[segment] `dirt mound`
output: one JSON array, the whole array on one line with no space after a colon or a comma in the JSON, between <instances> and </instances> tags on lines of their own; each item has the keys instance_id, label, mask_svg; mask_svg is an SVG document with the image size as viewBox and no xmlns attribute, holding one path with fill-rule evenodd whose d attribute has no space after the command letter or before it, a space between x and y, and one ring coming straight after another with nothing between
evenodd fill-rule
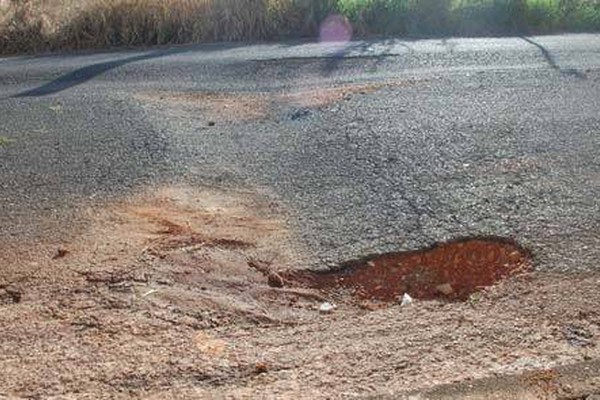
<instances>
[{"instance_id":1,"label":"dirt mound","mask_svg":"<svg viewBox=\"0 0 600 400\"><path fill-rule=\"evenodd\" d=\"M429 249L410 252L384 254L346 263L338 269L331 271L304 271L287 273L285 279L308 287L326 291L348 292L353 296L366 300L394 301L405 293L420 299L444 298L450 300L466 300L471 294L500 280L532 269L532 262L528 251L508 240L490 239L466 239L437 245Z\"/></svg>"}]
</instances>

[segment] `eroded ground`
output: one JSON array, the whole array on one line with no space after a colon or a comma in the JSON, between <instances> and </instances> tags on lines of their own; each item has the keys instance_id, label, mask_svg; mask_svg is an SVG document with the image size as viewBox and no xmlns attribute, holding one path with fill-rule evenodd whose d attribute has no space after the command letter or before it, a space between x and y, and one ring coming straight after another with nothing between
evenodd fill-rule
<instances>
[{"instance_id":1,"label":"eroded ground","mask_svg":"<svg viewBox=\"0 0 600 400\"><path fill-rule=\"evenodd\" d=\"M298 118L313 109L317 109L341 102L350 100L354 96L371 94L385 88L395 88L415 84L416 79L405 79L403 80L392 80L381 82L328 85L324 87L307 87L282 89L274 92L233 92L199 92L195 91L185 92L159 91L137 93L136 98L142 102L167 107L171 113L183 112L189 115L201 116L209 124L257 122L266 119L282 108L291 108L293 111L291 115L292 119Z\"/></svg>"},{"instance_id":2,"label":"eroded ground","mask_svg":"<svg viewBox=\"0 0 600 400\"><path fill-rule=\"evenodd\" d=\"M279 206L265 193L172 186L156 188L112 204L90 209L81 217L88 221L87 229L60 244L40 244L12 260L6 253L2 259L4 274L0 283L0 396L75 398L352 398L365 395L385 395L447 383L532 369L537 370L599 357L597 342L600 332L599 274L559 275L526 271L457 302L448 302L443 295L433 300L418 300L404 308L396 302L373 301L372 307L353 301L351 292L326 290L286 279L282 285L277 279L303 267L308 256L288 231ZM330 314L319 313L319 306L327 300L338 306ZM509 249L499 257L516 257Z\"/></svg>"}]
</instances>

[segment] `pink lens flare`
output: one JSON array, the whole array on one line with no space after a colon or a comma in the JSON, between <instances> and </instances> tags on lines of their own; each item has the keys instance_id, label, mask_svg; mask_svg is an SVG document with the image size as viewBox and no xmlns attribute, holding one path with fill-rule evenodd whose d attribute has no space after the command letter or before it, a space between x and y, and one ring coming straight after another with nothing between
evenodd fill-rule
<instances>
[{"instance_id":1,"label":"pink lens flare","mask_svg":"<svg viewBox=\"0 0 600 400\"><path fill-rule=\"evenodd\" d=\"M351 40L352 36L352 26L346 17L334 14L327 17L322 23L320 27L320 42L347 42Z\"/></svg>"}]
</instances>

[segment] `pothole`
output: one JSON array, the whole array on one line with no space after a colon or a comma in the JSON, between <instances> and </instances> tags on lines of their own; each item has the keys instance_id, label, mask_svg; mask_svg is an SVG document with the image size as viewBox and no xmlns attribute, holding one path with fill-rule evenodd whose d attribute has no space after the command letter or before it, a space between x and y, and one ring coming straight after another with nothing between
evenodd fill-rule
<instances>
[{"instance_id":1,"label":"pothole","mask_svg":"<svg viewBox=\"0 0 600 400\"><path fill-rule=\"evenodd\" d=\"M311 270L290 272L283 275L284 279L303 286L327 292L347 293L360 300L395 301L405 293L419 299L430 299L441 298L453 301L466 300L474 293L492 285L505 278L529 271L533 268L530 253L513 241L495 238L475 238L458 240L436 245L430 248L417 251L377 255L345 263L333 270L325 271L315 271Z\"/></svg>"}]
</instances>

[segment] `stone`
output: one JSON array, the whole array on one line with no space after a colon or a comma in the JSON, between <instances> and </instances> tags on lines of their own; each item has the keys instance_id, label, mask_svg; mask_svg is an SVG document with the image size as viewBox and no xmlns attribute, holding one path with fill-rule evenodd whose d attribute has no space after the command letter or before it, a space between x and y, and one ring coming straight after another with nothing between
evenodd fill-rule
<instances>
[{"instance_id":1,"label":"stone","mask_svg":"<svg viewBox=\"0 0 600 400\"><path fill-rule=\"evenodd\" d=\"M56 250L56 251L52 257L53 260L63 258L69 254L69 252L67 249L60 247Z\"/></svg>"},{"instance_id":2,"label":"stone","mask_svg":"<svg viewBox=\"0 0 600 400\"><path fill-rule=\"evenodd\" d=\"M454 290L451 284L447 283L446 283L444 284L443 284L436 286L436 290L440 293L446 296L448 296L454 293Z\"/></svg>"},{"instance_id":3,"label":"stone","mask_svg":"<svg viewBox=\"0 0 600 400\"><path fill-rule=\"evenodd\" d=\"M412 304L413 303L413 299L412 298L409 294L405 293L402 298L401 301L401 306L408 306Z\"/></svg>"},{"instance_id":4,"label":"stone","mask_svg":"<svg viewBox=\"0 0 600 400\"><path fill-rule=\"evenodd\" d=\"M21 291L13 288L3 287L5 288L0 288L0 305L6 305L20 303L23 295Z\"/></svg>"},{"instance_id":5,"label":"stone","mask_svg":"<svg viewBox=\"0 0 600 400\"><path fill-rule=\"evenodd\" d=\"M284 287L284 281L283 279L278 273L274 272L270 272L268 275L268 285L271 287L280 288Z\"/></svg>"},{"instance_id":6,"label":"stone","mask_svg":"<svg viewBox=\"0 0 600 400\"><path fill-rule=\"evenodd\" d=\"M325 302L321 304L319 308L319 312L323 314L327 314L332 313L336 306L328 302Z\"/></svg>"}]
</instances>

